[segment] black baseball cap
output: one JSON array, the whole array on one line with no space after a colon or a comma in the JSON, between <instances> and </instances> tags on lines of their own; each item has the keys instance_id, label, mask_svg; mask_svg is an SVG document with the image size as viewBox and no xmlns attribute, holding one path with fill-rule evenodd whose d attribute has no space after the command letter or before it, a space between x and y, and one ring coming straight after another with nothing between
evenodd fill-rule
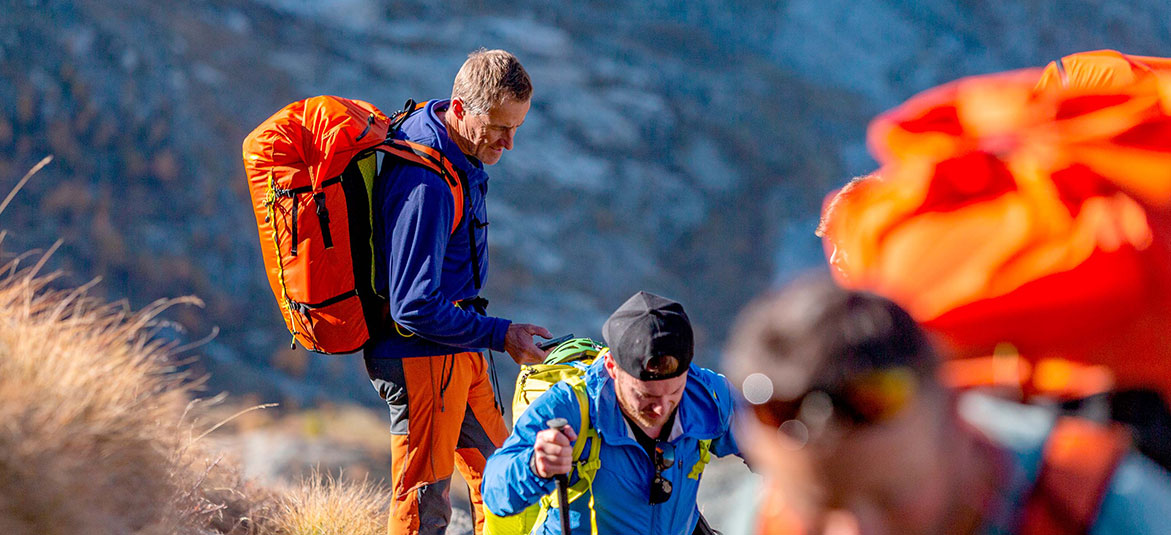
<instances>
[{"instance_id":1,"label":"black baseball cap","mask_svg":"<svg viewBox=\"0 0 1171 535\"><path fill-rule=\"evenodd\" d=\"M693 358L694 344L693 331L688 317L680 303L645 291L640 291L627 300L608 318L603 327L603 336L615 361L623 371L643 381L670 379L686 373Z\"/></svg>"}]
</instances>

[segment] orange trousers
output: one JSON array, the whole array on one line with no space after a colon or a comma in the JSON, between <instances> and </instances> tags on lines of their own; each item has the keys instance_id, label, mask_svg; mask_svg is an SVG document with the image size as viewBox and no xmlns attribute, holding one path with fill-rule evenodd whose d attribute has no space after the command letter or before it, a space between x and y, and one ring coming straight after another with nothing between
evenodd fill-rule
<instances>
[{"instance_id":1,"label":"orange trousers","mask_svg":"<svg viewBox=\"0 0 1171 535\"><path fill-rule=\"evenodd\" d=\"M482 533L484 521L483 504L480 488L486 460L504 441L508 432L489 377L489 364L479 352L466 352L452 355L395 359L366 359L367 370L375 388L388 405L391 417L392 451L392 503L388 531L389 535L444 534L450 520L451 510L449 491L452 470L457 467L469 486L477 535Z\"/></svg>"}]
</instances>

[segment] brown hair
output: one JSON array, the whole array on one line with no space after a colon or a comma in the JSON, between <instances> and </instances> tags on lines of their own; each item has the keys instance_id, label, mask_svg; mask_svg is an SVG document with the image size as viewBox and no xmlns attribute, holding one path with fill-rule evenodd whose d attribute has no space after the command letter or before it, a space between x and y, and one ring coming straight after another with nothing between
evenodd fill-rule
<instances>
[{"instance_id":1,"label":"brown hair","mask_svg":"<svg viewBox=\"0 0 1171 535\"><path fill-rule=\"evenodd\" d=\"M506 99L511 99L522 102L531 99L532 89L531 81L526 71L515 56L505 50L488 50L481 48L471 53L455 77L451 99L460 99L470 114L485 114Z\"/></svg>"}]
</instances>

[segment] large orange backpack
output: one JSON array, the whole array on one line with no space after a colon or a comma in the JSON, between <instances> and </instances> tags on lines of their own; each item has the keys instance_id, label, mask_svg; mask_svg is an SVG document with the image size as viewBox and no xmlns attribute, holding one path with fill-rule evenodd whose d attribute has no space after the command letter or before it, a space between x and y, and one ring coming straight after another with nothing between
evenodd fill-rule
<instances>
[{"instance_id":1,"label":"large orange backpack","mask_svg":"<svg viewBox=\"0 0 1171 535\"><path fill-rule=\"evenodd\" d=\"M392 119L367 102L331 96L318 96L292 103L262 123L243 140L243 157L267 275L292 338L311 351L329 354L357 352L370 338L371 330L387 324L385 300L374 288L372 191L382 165L400 162L423 166L442 176L450 187L456 209L452 232L460 225L466 203L466 177L436 149L393 137L405 117L426 105L409 101Z\"/></svg>"}]
</instances>

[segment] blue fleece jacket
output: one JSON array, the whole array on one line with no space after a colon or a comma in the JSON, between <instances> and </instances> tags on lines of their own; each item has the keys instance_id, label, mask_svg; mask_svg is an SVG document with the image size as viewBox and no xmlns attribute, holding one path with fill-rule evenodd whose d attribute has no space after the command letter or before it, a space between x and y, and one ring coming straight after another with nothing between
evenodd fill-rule
<instances>
[{"instance_id":1,"label":"blue fleece jacket","mask_svg":"<svg viewBox=\"0 0 1171 535\"><path fill-rule=\"evenodd\" d=\"M451 190L442 177L420 166L386 160L394 166L375 183L372 196L374 208L375 289L388 298L390 316L404 331L415 335L405 338L394 334L394 325L388 324L376 330L366 353L369 358L395 358L442 355L486 348L503 351L505 334L510 322L453 306L453 302L476 297L467 225L473 225L481 279L486 281L488 266L486 197L488 176L479 160L464 156L436 113L448 107L448 100L432 100L405 121L396 137L436 148L467 176L468 201L461 223L452 233L455 205Z\"/></svg>"},{"instance_id":2,"label":"blue fleece jacket","mask_svg":"<svg viewBox=\"0 0 1171 535\"><path fill-rule=\"evenodd\" d=\"M586 372L586 387L590 404L591 420L601 439L600 464L593 486L599 534L637 533L648 535L691 535L698 518L696 499L700 478L687 477L700 458L698 440L712 439L711 452L714 456L739 455L739 448L733 435L733 400L731 391L724 377L708 369L692 366L668 441L674 446L676 463L662 473L673 486L670 498L664 504L649 504L651 484L655 473L651 458L634 437L618 405L613 384L600 359ZM501 447L487 461L482 484L484 503L495 514L504 516L516 514L556 489L555 479L542 479L534 473L530 465L536 433L546 428L546 420L556 417L566 418L577 433L581 428L581 418L576 397L569 385L563 382L553 386L530 405L517 421L512 433ZM590 534L590 516L588 495L570 503L570 522L572 534ZM560 511L551 509L545 522L533 530L537 534L561 533ZM576 481L576 474L571 474L571 484Z\"/></svg>"}]
</instances>

